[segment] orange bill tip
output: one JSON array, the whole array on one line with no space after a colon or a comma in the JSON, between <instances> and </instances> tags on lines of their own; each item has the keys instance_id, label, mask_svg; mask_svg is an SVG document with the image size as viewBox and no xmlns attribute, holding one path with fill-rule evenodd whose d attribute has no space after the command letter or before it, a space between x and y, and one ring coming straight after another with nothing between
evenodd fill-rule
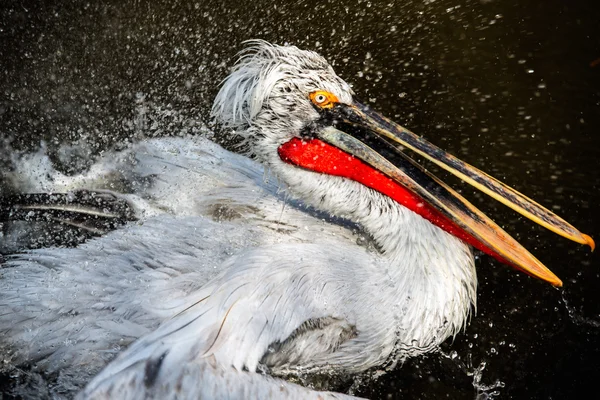
<instances>
[{"instance_id":1,"label":"orange bill tip","mask_svg":"<svg viewBox=\"0 0 600 400\"><path fill-rule=\"evenodd\" d=\"M595 250L595 243L593 239L593 238L588 235L584 234L582 234L583 239L584 237L585 243L583 244L587 244L590 247L592 252Z\"/></svg>"}]
</instances>

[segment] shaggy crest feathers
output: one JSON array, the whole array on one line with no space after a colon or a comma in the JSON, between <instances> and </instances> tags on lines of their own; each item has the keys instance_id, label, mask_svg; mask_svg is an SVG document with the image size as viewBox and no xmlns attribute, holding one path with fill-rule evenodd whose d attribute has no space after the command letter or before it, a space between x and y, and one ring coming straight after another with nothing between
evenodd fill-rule
<instances>
[{"instance_id":1,"label":"shaggy crest feathers","mask_svg":"<svg viewBox=\"0 0 600 400\"><path fill-rule=\"evenodd\" d=\"M263 137L265 133L256 128L257 122L267 119L273 124L281 124L282 117L288 118L288 126L280 126L281 130L287 132L298 128L301 122L318 118L308 99L308 94L315 90L328 90L347 102L351 101L352 91L348 84L336 75L333 69L323 57L312 51L301 50L294 46L284 46L274 45L262 40L246 41L248 47L239 53L239 57L229 76L225 79L212 107L211 116L252 144L253 137Z\"/></svg>"},{"instance_id":2,"label":"shaggy crest feathers","mask_svg":"<svg viewBox=\"0 0 600 400\"><path fill-rule=\"evenodd\" d=\"M333 75L333 71L329 65L321 56L314 52L301 50L294 46L282 46L274 45L262 40L253 40L245 42L250 45L238 54L239 58L229 75L224 82L214 102L212 109L212 115L230 128L243 128L249 126L263 107L263 103L271 92L277 82L284 79L297 77L299 73L305 74L307 70L326 70Z\"/></svg>"}]
</instances>

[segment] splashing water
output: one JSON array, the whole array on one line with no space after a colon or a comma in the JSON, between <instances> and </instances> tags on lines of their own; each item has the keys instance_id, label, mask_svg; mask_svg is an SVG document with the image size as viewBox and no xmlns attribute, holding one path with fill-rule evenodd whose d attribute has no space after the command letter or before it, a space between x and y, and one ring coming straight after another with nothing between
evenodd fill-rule
<instances>
[{"instance_id":1,"label":"splashing water","mask_svg":"<svg viewBox=\"0 0 600 400\"><path fill-rule=\"evenodd\" d=\"M600 328L600 321L590 318L585 317L574 307L570 305L567 299L566 295L566 291L559 289L561 293L561 298L564 305L568 313L570 320L575 324L579 326L587 326L595 328Z\"/></svg>"},{"instance_id":2,"label":"splashing water","mask_svg":"<svg viewBox=\"0 0 600 400\"><path fill-rule=\"evenodd\" d=\"M466 362L464 362L458 357L458 353L455 351L450 352L449 354L442 351L438 351L441 356L450 360L463 372L469 377L473 377L472 381L472 385L475 390L474 396L474 400L485 400L494 399L501 395L499 390L497 390L505 387L505 383L499 380L497 380L489 385L482 382L483 376L483 372L486 367L486 361L482 361L477 367L473 367L472 354L468 352Z\"/></svg>"},{"instance_id":3,"label":"splashing water","mask_svg":"<svg viewBox=\"0 0 600 400\"><path fill-rule=\"evenodd\" d=\"M482 361L476 368L471 371L467 371L467 376L473 376L473 381L472 383L475 390L475 400L485 400L497 398L500 394L500 391L496 389L505 387L505 383L497 379L493 384L487 385L481 382L486 365L486 361ZM469 358L469 364L470 362L470 356Z\"/></svg>"}]
</instances>

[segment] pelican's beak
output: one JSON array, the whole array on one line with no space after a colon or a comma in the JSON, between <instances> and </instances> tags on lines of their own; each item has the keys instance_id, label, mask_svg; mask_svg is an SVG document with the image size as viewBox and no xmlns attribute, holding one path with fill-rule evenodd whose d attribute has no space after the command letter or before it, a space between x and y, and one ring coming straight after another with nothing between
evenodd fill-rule
<instances>
[{"instance_id":1,"label":"pelican's beak","mask_svg":"<svg viewBox=\"0 0 600 400\"><path fill-rule=\"evenodd\" d=\"M594 241L590 236L583 234L560 217L522 194L476 168L462 161L404 128L359 103L347 104L336 102L336 98L321 108L313 101L322 115L321 123L313 132L316 138L352 155L398 184L419 201L406 200L406 193L394 198L401 203L412 202L409 207L434 223L483 251L531 275L546 281L555 286L562 286L561 280L500 227L463 197L402 152L406 148L420 155L535 222L571 240L594 247ZM366 185L383 192L387 190L384 186L374 187L373 178L368 178Z\"/></svg>"}]
</instances>

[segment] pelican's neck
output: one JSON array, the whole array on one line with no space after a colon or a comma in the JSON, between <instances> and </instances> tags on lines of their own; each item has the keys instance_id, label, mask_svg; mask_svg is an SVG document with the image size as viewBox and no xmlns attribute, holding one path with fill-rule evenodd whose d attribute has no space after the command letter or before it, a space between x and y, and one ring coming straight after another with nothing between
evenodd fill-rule
<instances>
[{"instance_id":1,"label":"pelican's neck","mask_svg":"<svg viewBox=\"0 0 600 400\"><path fill-rule=\"evenodd\" d=\"M287 182L293 194L322 210L360 224L377 244L381 252L379 256L389 267L386 273L394 288L394 298L388 301L401 305L405 317L400 320L399 334L401 341L418 342L418 346L428 346L439 343L447 337L456 333L465 325L471 306L475 304L476 286L477 282L472 253L468 245L386 196L348 179L315 173L286 165L282 165L273 171Z\"/></svg>"}]
</instances>

